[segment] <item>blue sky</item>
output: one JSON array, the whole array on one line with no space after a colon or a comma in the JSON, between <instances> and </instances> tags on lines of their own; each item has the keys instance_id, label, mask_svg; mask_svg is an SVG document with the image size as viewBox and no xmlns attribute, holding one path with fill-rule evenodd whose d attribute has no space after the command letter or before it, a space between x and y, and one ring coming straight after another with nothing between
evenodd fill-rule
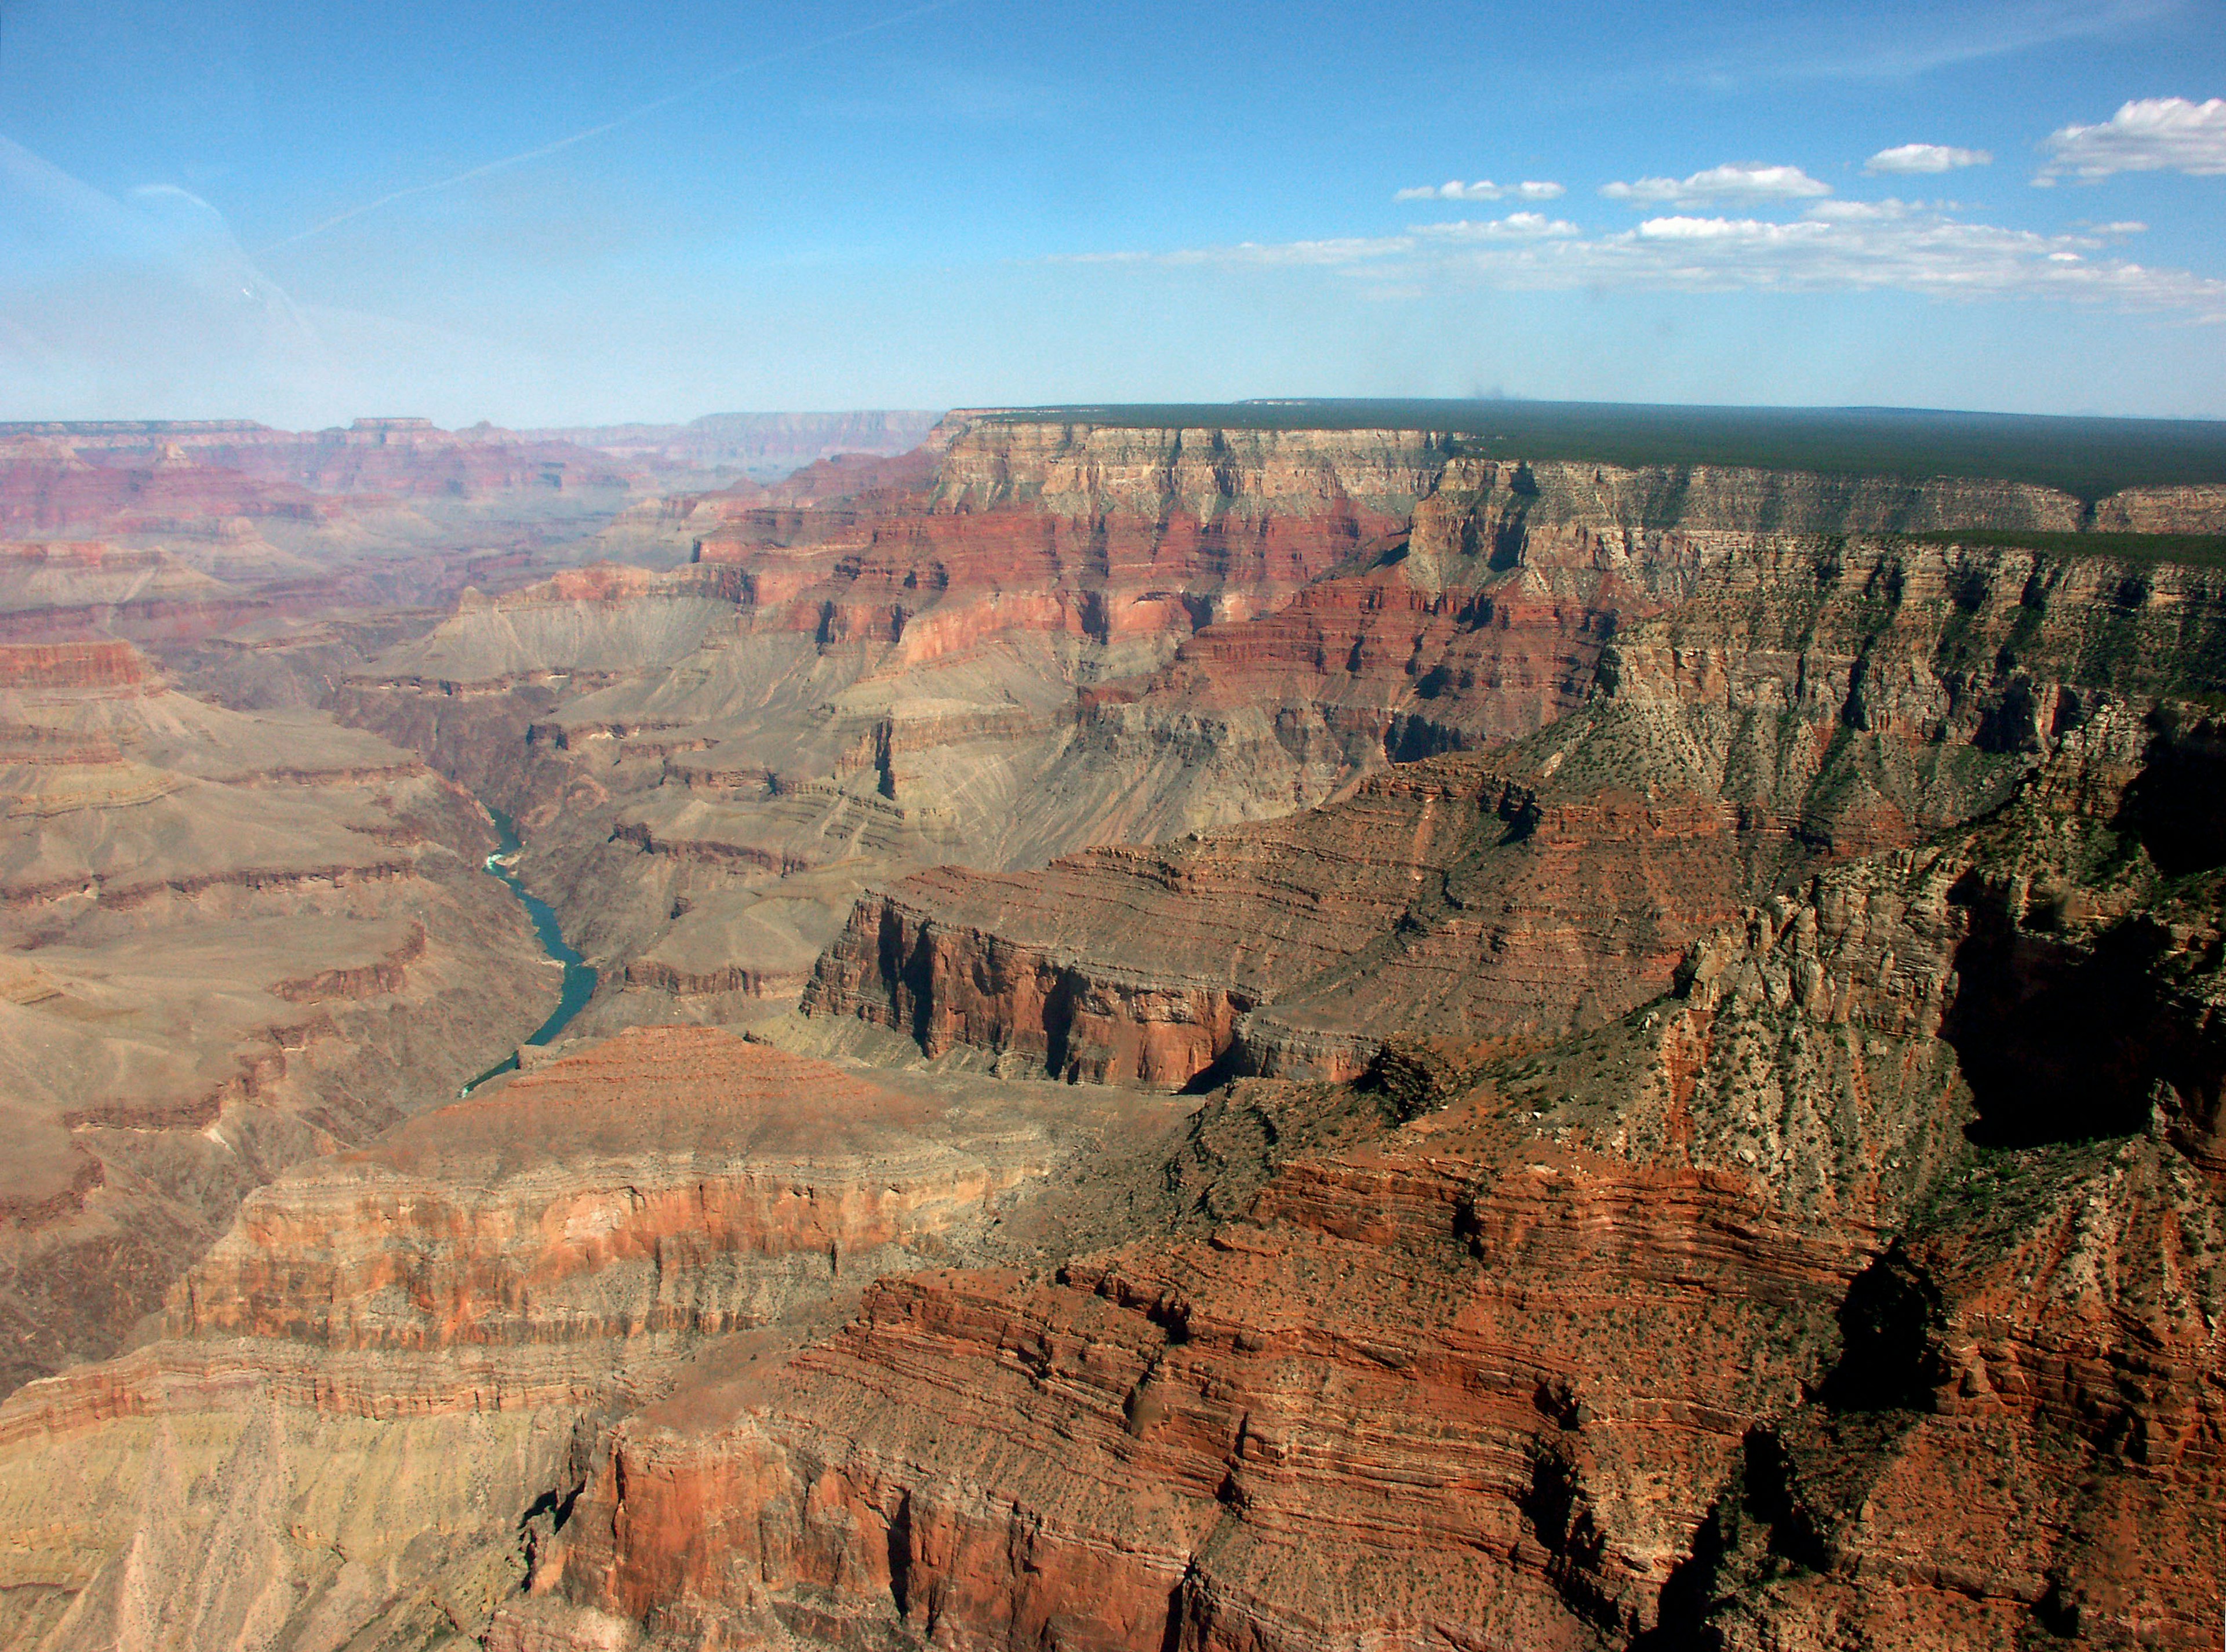
<instances>
[{"instance_id":1,"label":"blue sky","mask_svg":"<svg viewBox=\"0 0 2226 1652\"><path fill-rule=\"evenodd\" d=\"M10 0L0 17L0 417L250 416L302 427L377 412L519 424L682 418L716 410L1377 394L1919 405L2226 417L2226 0L1882 0L1868 5L1085 4L976 0L800 7L232 3Z\"/></svg>"}]
</instances>

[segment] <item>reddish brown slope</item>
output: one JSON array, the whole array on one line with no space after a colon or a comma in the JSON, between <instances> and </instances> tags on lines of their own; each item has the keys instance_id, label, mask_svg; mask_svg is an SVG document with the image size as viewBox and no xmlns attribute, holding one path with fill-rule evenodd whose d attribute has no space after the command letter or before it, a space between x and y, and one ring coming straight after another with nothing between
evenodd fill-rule
<instances>
[{"instance_id":1,"label":"reddish brown slope","mask_svg":"<svg viewBox=\"0 0 2226 1652\"><path fill-rule=\"evenodd\" d=\"M2218 1190L2166 1137L2200 1149L2225 1061L2158 1053L2085 1092L2089 1113L2051 1121L2035 1146L1975 1147L2019 1121L1970 1057L1995 1032L1969 996L1989 947L1982 889L1999 875L2086 893L2067 927L2034 908L2032 936L2182 1007L2159 1025L2198 1031L2218 988L2212 893L2186 949L2131 966L2112 941L2163 886L2124 809L2160 758L2135 719L2113 713L2079 734L1994 825L1943 845L1840 866L1696 946L1670 998L1538 1056L1488 1064L1456 1102L1361 1147L1294 1160L1243 1220L1199 1242L1145 1244L1072 1261L1050 1280L958 1272L881 1286L843 1335L766 1371L709 1370L619 1430L527 1599L499 1615L493 1645L546 1647L624 1624L647 1647L736 1644L773 1636L861 1648L895 1636L1096 1648L1574 1647L2017 1644L2050 1635L2100 1646L2210 1644L2197 1559L2226 1531L2226 1463L2210 1393L2221 1374ZM2178 1095L2148 1135L2108 1136L2166 1071ZM2038 1052L2086 1059L2073 1026Z\"/></svg>"},{"instance_id":2,"label":"reddish brown slope","mask_svg":"<svg viewBox=\"0 0 2226 1652\"><path fill-rule=\"evenodd\" d=\"M1381 1033L1412 1023L1476 1037L1554 1033L1611 1016L1661 990L1691 938L1725 917L1739 878L1728 818L1698 798L1650 800L1630 791L1544 804L1504 761L1449 756L1378 775L1336 808L1199 840L1152 848L1096 849L1037 873L997 876L948 869L917 875L888 897L861 903L844 934L822 959L804 1001L810 1013L854 1013L911 1032L932 1054L964 1042L1013 1052L1059 1077L1178 1087L1218 1069L1351 1078L1367 1066ZM1239 1024L1260 1006L1307 1000L1364 978L1368 993L1401 1009L1380 1025Z\"/></svg>"},{"instance_id":3,"label":"reddish brown slope","mask_svg":"<svg viewBox=\"0 0 2226 1652\"><path fill-rule=\"evenodd\" d=\"M1644 570L1654 616L1631 620L1599 656L1600 684L1587 708L1496 757L1441 758L1364 782L1349 801L1283 822L1140 850L1100 850L1024 874L924 873L860 904L806 991L807 1013L856 1015L909 1032L932 1051L966 1042L1040 1060L1065 1075L1178 1085L1214 1070L1350 1077L1390 1030L1551 1036L1612 1017L1659 989L1687 942L1810 859L1904 845L1995 806L2038 759L2114 695L2211 690L2226 671L2226 596L2213 574L2150 569L2130 602L2126 569L2021 552L1971 552L1875 541L1746 549L1693 544ZM1519 702L1484 683L1453 701L1452 718L1519 715Z\"/></svg>"}]
</instances>

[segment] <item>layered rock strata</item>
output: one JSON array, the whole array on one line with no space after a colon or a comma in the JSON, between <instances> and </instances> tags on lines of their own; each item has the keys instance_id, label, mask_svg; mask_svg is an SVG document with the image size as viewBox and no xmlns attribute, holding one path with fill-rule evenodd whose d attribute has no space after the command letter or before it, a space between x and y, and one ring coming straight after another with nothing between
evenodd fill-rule
<instances>
[{"instance_id":1,"label":"layered rock strata","mask_svg":"<svg viewBox=\"0 0 2226 1652\"><path fill-rule=\"evenodd\" d=\"M1348 800L1287 822L1142 849L1097 850L1029 874L925 872L860 903L806 989L806 1013L859 1016L911 1032L932 1054L961 1043L1013 1052L1070 1077L1178 1085L1225 1071L1354 1077L1387 1031L1422 1027L1477 1036L1552 1035L1612 1017L1659 989L1689 940L1810 860L1903 846L1989 809L2061 739L2112 698L2206 690L2226 660L2226 588L2210 573L1878 540L1740 548L1695 539L1622 576L1647 609L1596 645L1588 703L1498 756L1434 758L1364 782Z\"/></svg>"},{"instance_id":2,"label":"layered rock strata","mask_svg":"<svg viewBox=\"0 0 2226 1652\"><path fill-rule=\"evenodd\" d=\"M479 1632L570 1507L568 1477L598 1424L665 1393L690 1357L747 1364L795 1345L871 1281L977 1249L1031 1182L1095 1134L1149 1129L1155 1109L1139 1097L1046 1111L1021 1087L862 1077L706 1028L629 1032L413 1119L376 1147L304 1165L251 1197L232 1230L171 1296L165 1337L117 1361L30 1385L0 1410L0 1605L10 1642L49 1647L254 1645L424 1644Z\"/></svg>"},{"instance_id":3,"label":"layered rock strata","mask_svg":"<svg viewBox=\"0 0 2226 1652\"><path fill-rule=\"evenodd\" d=\"M614 982L567 1046L434 1114L404 1088L499 1016L442 902L461 899L428 848L484 829L391 747L293 715L213 717L111 645L0 662L17 818L61 821L10 873L46 925L0 994L54 1026L123 1026L124 988L194 986L196 1052L252 1022L277 1048L216 1114L72 1115L68 1128L134 1172L134 1233L181 1208L202 1225L137 1278L142 1304L205 1250L122 1357L29 1384L0 1414L0 1601L12 1640L49 1645L889 1646L921 1640L1134 1646L1499 1645L2195 1644L2192 1572L2218 1534L2216 1236L2220 738L2204 712L2226 677L2216 575L2175 564L1912 542L1908 532L2164 521L2201 499L2082 502L2032 487L1487 460L1425 433L1145 431L993 417L953 419L930 451L660 506L643 537L703 543L671 574L603 567L479 595L355 677L340 706L521 816L526 870ZM645 1017L752 1022L765 1038L939 1071L864 1075L699 1028L605 1031ZM152 931L105 999L78 956L192 908L236 929ZM377 856L285 862L267 849L362 839ZM385 1040L391 1083L327 1081ZM1218 1086L1193 1115L1137 1087ZM355 446L406 448L426 433L381 423ZM773 1014L809 975L815 1016Z\"/></svg>"},{"instance_id":4,"label":"layered rock strata","mask_svg":"<svg viewBox=\"0 0 2226 1652\"><path fill-rule=\"evenodd\" d=\"M2185 573L1907 541L1945 528L2072 532L2092 514L2073 496L2023 484L1485 459L1431 432L1147 429L959 414L914 455L818 465L760 495L701 495L684 515L696 560L665 576L551 583L463 612L339 696L340 715L415 747L528 823L528 876L566 912L613 986L599 1026L644 1016L753 1017L793 1001L861 888L946 862L1015 872L1092 843L1161 840L1319 805L1389 763L1519 741L1606 694L1680 701L1702 766L1759 765L1759 773L1671 777L1701 804L1845 853L1960 818L2008 769L1983 747L2021 716L2019 650L2040 649L2057 680L2104 683L2124 672L2064 658L2068 629L2108 650L2110 631L2162 641ZM1899 733L1865 724L1891 702L1912 708ZM2210 624L2199 577L2189 622ZM2127 593L2155 572L2157 600Z\"/></svg>"},{"instance_id":5,"label":"layered rock strata","mask_svg":"<svg viewBox=\"0 0 2226 1652\"><path fill-rule=\"evenodd\" d=\"M705 1371L618 1428L563 1533L536 1557L527 1598L499 1609L491 1645L881 1645L893 1638L1140 1646L1838 1644L2208 1644L2210 1611L2191 1582L2226 1518L2216 1419L2218 1195L2202 1164L2219 1064L2168 1053L2086 1090L2084 1114L2035 1121L1977 1064L2002 995L1978 989L2000 886L2062 895L2005 921L2163 1004L2171 1026L2199 1036L2217 967L2211 893L2191 895L2163 950L2121 950L2166 886L2137 803L2164 755L2138 719L2112 712L2074 734L1983 829L1831 867L1696 944L1668 994L1593 1032L1415 1091L1409 1122L1286 1164L1244 1217L1199 1241L1137 1244L1073 1260L1054 1275L926 1273L877 1286L845 1331L766 1369ZM2165 1071L2156 1128L2125 1131ZM2037 1052L2083 1058L2072 1037Z\"/></svg>"},{"instance_id":6,"label":"layered rock strata","mask_svg":"<svg viewBox=\"0 0 2226 1652\"><path fill-rule=\"evenodd\" d=\"M116 1350L183 1268L227 1225L241 1196L293 1160L368 1137L479 1070L533 1026L555 993L519 912L469 857L492 842L480 810L410 754L313 714L238 715L178 694L126 643L0 645L0 791L10 828L0 852L0 1059L12 1153L0 1179L6 1385Z\"/></svg>"}]
</instances>

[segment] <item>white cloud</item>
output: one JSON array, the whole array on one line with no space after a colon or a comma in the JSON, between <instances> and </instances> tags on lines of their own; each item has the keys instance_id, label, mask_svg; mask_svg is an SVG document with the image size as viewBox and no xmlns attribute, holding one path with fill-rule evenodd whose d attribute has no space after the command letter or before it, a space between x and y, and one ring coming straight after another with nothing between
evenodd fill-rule
<instances>
[{"instance_id":1,"label":"white cloud","mask_svg":"<svg viewBox=\"0 0 2226 1652\"><path fill-rule=\"evenodd\" d=\"M1871 157L1863 168L1867 174L1925 175L1943 173L1955 168L1990 164L1993 158L1991 152L1937 144L1911 143L1881 150Z\"/></svg>"},{"instance_id":2,"label":"white cloud","mask_svg":"<svg viewBox=\"0 0 2226 1652\"><path fill-rule=\"evenodd\" d=\"M1571 222L1530 212L1517 212L1499 219L1474 222L1466 219L1415 226L1415 235L1454 241L1523 240L1580 236L1580 227Z\"/></svg>"},{"instance_id":3,"label":"white cloud","mask_svg":"<svg viewBox=\"0 0 2226 1652\"><path fill-rule=\"evenodd\" d=\"M2064 126L2044 141L2052 158L2033 181L2045 187L2064 175L2091 181L2124 171L2174 170L2195 175L2226 175L2226 99L2214 98L2200 105L2181 98L2137 99L2124 104L2108 121L2095 124Z\"/></svg>"},{"instance_id":4,"label":"white cloud","mask_svg":"<svg viewBox=\"0 0 2226 1652\"><path fill-rule=\"evenodd\" d=\"M1803 215L1807 219L1827 221L1875 221L1904 218L1923 203L1906 203L1896 199L1890 198L1878 201L1824 200L1815 202L1805 209Z\"/></svg>"},{"instance_id":5,"label":"white cloud","mask_svg":"<svg viewBox=\"0 0 2226 1652\"><path fill-rule=\"evenodd\" d=\"M1050 255L1046 263L1082 264L1199 265L1274 267L1351 267L1411 250L1417 244L1412 233L1395 236L1334 238L1275 244L1244 242L1223 246L1154 252L1130 250Z\"/></svg>"},{"instance_id":6,"label":"white cloud","mask_svg":"<svg viewBox=\"0 0 2226 1652\"><path fill-rule=\"evenodd\" d=\"M1643 177L1633 182L1612 182L1600 188L1600 195L1638 206L1708 206L1726 203L1806 199L1831 194L1831 187L1794 166L1733 162L1698 172L1681 181L1664 177Z\"/></svg>"},{"instance_id":7,"label":"white cloud","mask_svg":"<svg viewBox=\"0 0 2226 1652\"><path fill-rule=\"evenodd\" d=\"M1541 201L1556 199L1566 193L1565 187L1557 182L1530 181L1504 187L1487 180L1467 183L1454 180L1439 186L1403 188L1396 192L1393 200L1401 202L1428 200L1497 200L1506 199Z\"/></svg>"},{"instance_id":8,"label":"white cloud","mask_svg":"<svg viewBox=\"0 0 2226 1652\"><path fill-rule=\"evenodd\" d=\"M1791 223L1694 213L1656 216L1620 232L1587 236L1574 224L1522 212L1496 221L1421 226L1403 235L1191 250L1148 257L1161 264L1313 265L1371 279L1381 293L1415 292L1429 282L1465 281L1514 289L1616 289L1683 291L1841 292L1891 290L1955 298L2045 298L2103 305L2121 310L2178 312L2204 321L2226 321L2226 281L2108 256L2106 235L2127 232L2128 226L2109 226L2105 232L2049 235L1966 221L1921 204L1890 200L1873 202L1815 201Z\"/></svg>"}]
</instances>

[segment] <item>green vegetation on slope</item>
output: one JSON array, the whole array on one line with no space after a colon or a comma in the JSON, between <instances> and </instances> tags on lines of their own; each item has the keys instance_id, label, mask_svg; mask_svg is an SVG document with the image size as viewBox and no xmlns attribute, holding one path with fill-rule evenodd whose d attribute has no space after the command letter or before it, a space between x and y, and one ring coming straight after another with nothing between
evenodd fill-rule
<instances>
[{"instance_id":1,"label":"green vegetation on slope","mask_svg":"<svg viewBox=\"0 0 2226 1652\"><path fill-rule=\"evenodd\" d=\"M2226 568L2226 534L2092 532L2084 533L1985 530L1912 532L1897 537L1917 542L1981 549L2028 550L2054 555L2102 557Z\"/></svg>"},{"instance_id":2,"label":"green vegetation on slope","mask_svg":"<svg viewBox=\"0 0 2226 1652\"><path fill-rule=\"evenodd\" d=\"M1875 408L1752 408L1483 400L1313 399L1213 403L1085 405L997 410L983 416L1014 422L1061 421L1115 427L1273 430L1382 429L1434 432L1446 438L1447 451L1534 460L1587 460L1621 466L1710 465L1826 473L2000 479L2056 487L2090 502L2128 486L2226 483L2226 422L2054 416Z\"/></svg>"}]
</instances>

